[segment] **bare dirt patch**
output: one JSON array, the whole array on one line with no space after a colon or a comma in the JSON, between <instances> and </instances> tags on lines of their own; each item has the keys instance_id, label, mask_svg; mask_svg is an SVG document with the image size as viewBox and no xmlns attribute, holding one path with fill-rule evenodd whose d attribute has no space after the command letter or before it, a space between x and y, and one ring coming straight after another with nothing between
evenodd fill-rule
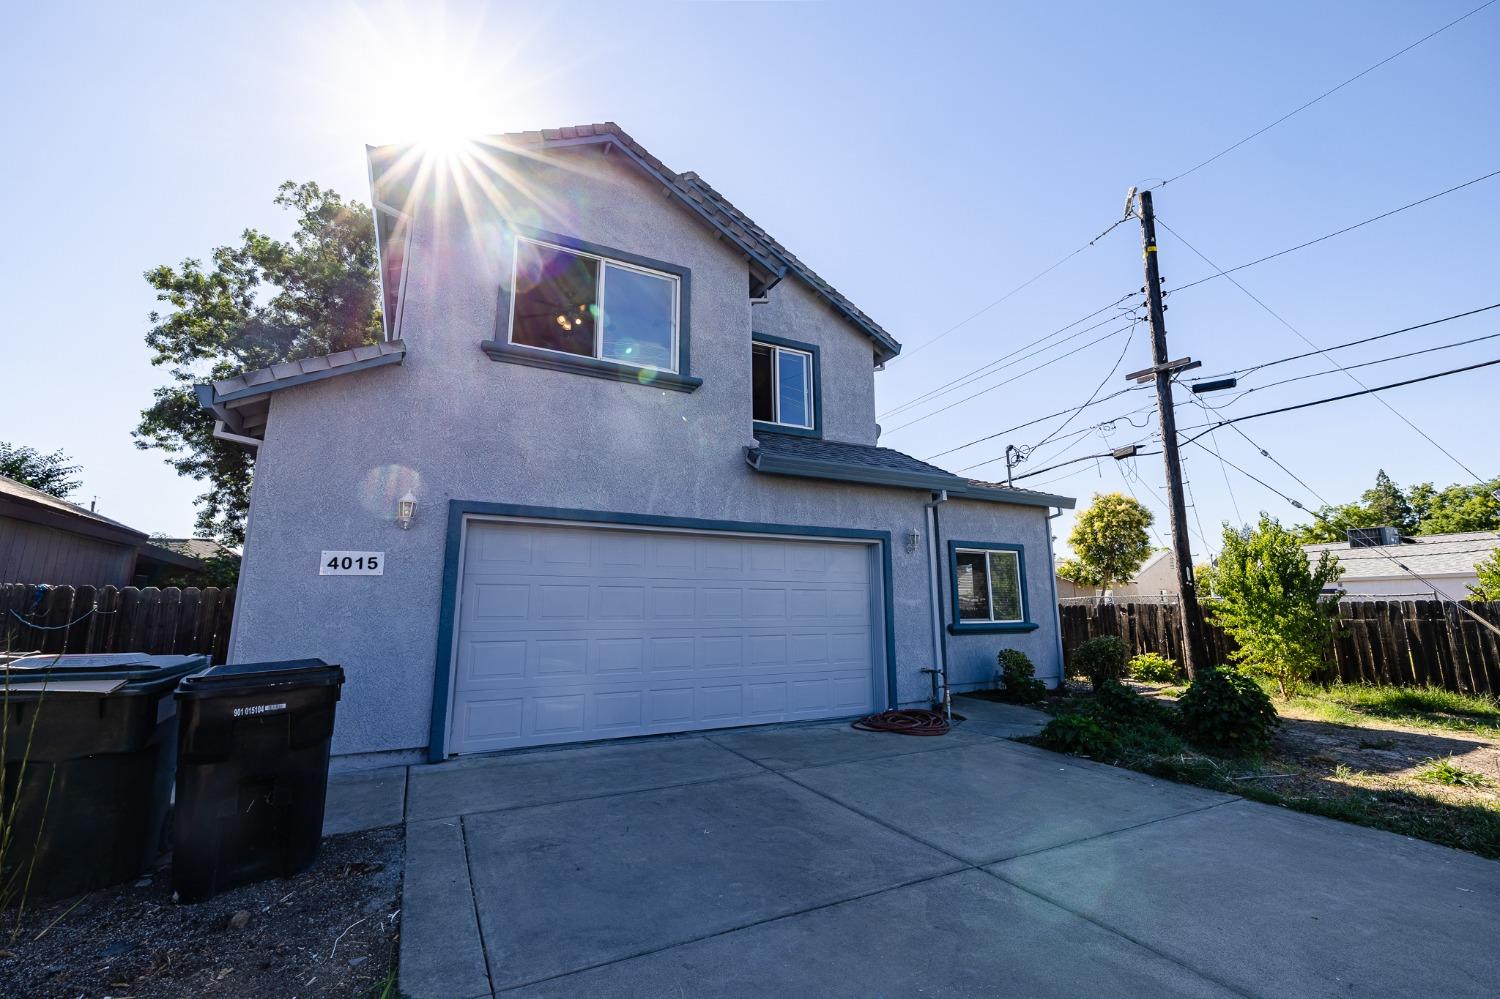
<instances>
[{"instance_id":1,"label":"bare dirt patch","mask_svg":"<svg viewBox=\"0 0 1500 999\"><path fill-rule=\"evenodd\" d=\"M98 891L25 913L19 935L7 944L15 914L8 912L0 938L0 994L30 997L144 999L191 996L380 997L396 964L404 842L400 827L325 839L317 862L300 876L241 887L194 906L173 904L169 871L163 867L137 882Z\"/></svg>"}]
</instances>

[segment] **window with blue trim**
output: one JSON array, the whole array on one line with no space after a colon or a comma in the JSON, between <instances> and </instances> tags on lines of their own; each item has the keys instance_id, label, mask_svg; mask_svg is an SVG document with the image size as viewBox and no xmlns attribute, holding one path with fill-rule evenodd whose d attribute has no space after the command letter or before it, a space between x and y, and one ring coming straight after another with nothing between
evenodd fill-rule
<instances>
[{"instance_id":1,"label":"window with blue trim","mask_svg":"<svg viewBox=\"0 0 1500 999\"><path fill-rule=\"evenodd\" d=\"M815 376L812 352L805 350L759 342L752 342L752 400L753 420L762 423L801 429L813 429L815 425L813 380Z\"/></svg>"},{"instance_id":2,"label":"window with blue trim","mask_svg":"<svg viewBox=\"0 0 1500 999\"><path fill-rule=\"evenodd\" d=\"M953 550L953 565L957 619L960 624L1001 624L1026 622L1026 616L1020 551L1012 548L992 549L960 547Z\"/></svg>"}]
</instances>

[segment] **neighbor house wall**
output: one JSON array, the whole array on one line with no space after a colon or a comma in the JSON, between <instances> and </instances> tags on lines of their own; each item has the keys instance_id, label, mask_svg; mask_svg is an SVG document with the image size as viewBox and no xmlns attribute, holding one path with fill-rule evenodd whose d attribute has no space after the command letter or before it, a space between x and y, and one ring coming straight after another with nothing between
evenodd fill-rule
<instances>
[{"instance_id":1,"label":"neighbor house wall","mask_svg":"<svg viewBox=\"0 0 1500 999\"><path fill-rule=\"evenodd\" d=\"M126 586L131 583L137 554L136 546L115 543L0 515L0 584L17 582L78 586Z\"/></svg>"},{"instance_id":2,"label":"neighbor house wall","mask_svg":"<svg viewBox=\"0 0 1500 999\"><path fill-rule=\"evenodd\" d=\"M551 193L529 202L511 188L469 210L420 216L414 229L402 332L409 349L404 364L310 384L274 395L257 465L231 654L236 661L316 656L344 665L347 678L334 739L335 754L418 749L428 743L448 501L454 499L731 521L890 531L898 703L926 703L930 684L919 670L933 661L927 544L908 554L902 539L910 529L926 534L923 491L769 477L747 467L744 448L752 442L749 348L752 326L823 347L823 404L827 437L869 443L874 439L870 341L829 312L821 316L787 279L771 293L775 307L749 305L746 261L648 182L596 152L569 153L569 170L537 165L526 169L528 189ZM704 384L690 393L491 361L478 344L495 336L510 274L511 242L496 201L528 225L691 268L691 370ZM952 645L974 683L1004 639L1031 654L1043 676L1059 672L1050 605L1039 586L1047 581L1046 509L956 501L944 508L945 531L1026 544L1033 614L1047 613L1041 632L1022 636L964 636ZM328 548L386 552L383 577L319 577L318 554ZM419 498L417 516L407 532L394 524L395 500L409 489Z\"/></svg>"}]
</instances>

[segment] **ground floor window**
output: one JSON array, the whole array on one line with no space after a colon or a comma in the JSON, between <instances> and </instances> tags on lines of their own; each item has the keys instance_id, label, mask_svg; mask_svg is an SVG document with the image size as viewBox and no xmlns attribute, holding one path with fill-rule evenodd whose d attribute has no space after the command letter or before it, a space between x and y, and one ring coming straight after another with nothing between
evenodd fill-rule
<instances>
[{"instance_id":1,"label":"ground floor window","mask_svg":"<svg viewBox=\"0 0 1500 999\"><path fill-rule=\"evenodd\" d=\"M959 624L1019 624L1027 621L1024 587L1023 552L1020 546L1000 544L973 544L964 542L950 544L952 566L955 613Z\"/></svg>"}]
</instances>

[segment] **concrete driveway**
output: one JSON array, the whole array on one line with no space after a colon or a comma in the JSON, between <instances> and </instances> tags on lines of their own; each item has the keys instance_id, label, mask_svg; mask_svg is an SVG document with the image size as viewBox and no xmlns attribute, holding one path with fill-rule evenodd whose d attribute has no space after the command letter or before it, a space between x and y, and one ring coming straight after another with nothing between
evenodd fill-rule
<instances>
[{"instance_id":1,"label":"concrete driveway","mask_svg":"<svg viewBox=\"0 0 1500 999\"><path fill-rule=\"evenodd\" d=\"M1038 726L1036 713L966 699L970 720L950 736L931 739L855 732L843 724L755 730L478 758L410 769L404 799L407 839L400 985L413 999L478 997L1005 996L1493 996L1500 992L1500 864L1460 852L1043 752L1005 739Z\"/></svg>"}]
</instances>

